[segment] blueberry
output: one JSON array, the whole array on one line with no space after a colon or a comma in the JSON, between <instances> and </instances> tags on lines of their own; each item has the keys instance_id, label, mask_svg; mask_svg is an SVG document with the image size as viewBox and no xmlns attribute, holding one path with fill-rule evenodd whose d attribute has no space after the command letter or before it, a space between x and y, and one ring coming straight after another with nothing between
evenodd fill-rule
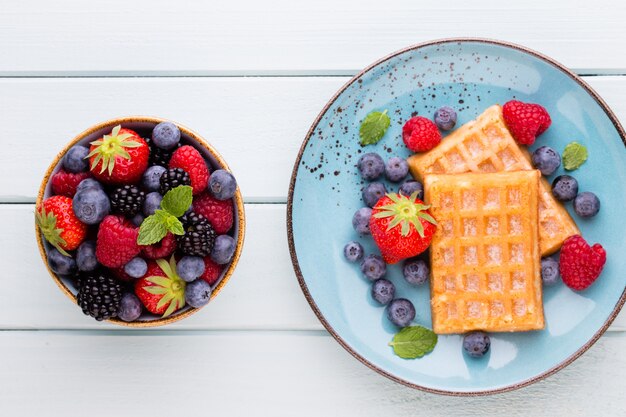
<instances>
[{"instance_id":1,"label":"blueberry","mask_svg":"<svg viewBox=\"0 0 626 417\"><path fill-rule=\"evenodd\" d=\"M214 197L219 200L226 200L232 198L236 192L237 183L233 175L228 171L220 169L213 172L210 177L208 186L209 190Z\"/></svg>"},{"instance_id":2,"label":"blueberry","mask_svg":"<svg viewBox=\"0 0 626 417\"><path fill-rule=\"evenodd\" d=\"M179 143L181 135L179 128L174 124L170 122L161 122L153 129L152 136L152 140L156 146L162 149L169 150L174 148Z\"/></svg>"},{"instance_id":3,"label":"blueberry","mask_svg":"<svg viewBox=\"0 0 626 417\"><path fill-rule=\"evenodd\" d=\"M72 207L77 218L82 222L88 225L94 225L99 223L109 214L111 207L109 198L105 192L101 189L88 187L76 193L73 199Z\"/></svg>"},{"instance_id":4,"label":"blueberry","mask_svg":"<svg viewBox=\"0 0 626 417\"><path fill-rule=\"evenodd\" d=\"M541 146L533 152L532 157L532 162L533 166L541 171L542 175L547 176L552 175L561 164L561 158L559 154L553 149L547 146Z\"/></svg>"},{"instance_id":5,"label":"blueberry","mask_svg":"<svg viewBox=\"0 0 626 417\"><path fill-rule=\"evenodd\" d=\"M435 111L434 116L434 121L438 128L444 131L448 131L454 128L457 120L457 116L456 111L452 108L447 106L443 106Z\"/></svg>"},{"instance_id":6,"label":"blueberry","mask_svg":"<svg viewBox=\"0 0 626 417\"><path fill-rule=\"evenodd\" d=\"M388 180L394 182L399 182L407 176L409 170L408 163L403 158L395 157L391 157L387 162L385 169L385 174Z\"/></svg>"},{"instance_id":7,"label":"blueberry","mask_svg":"<svg viewBox=\"0 0 626 417\"><path fill-rule=\"evenodd\" d=\"M363 273L370 281L374 281L385 276L386 272L386 264L380 256L375 254L370 254L363 259L360 264L360 268Z\"/></svg>"},{"instance_id":8,"label":"blueberry","mask_svg":"<svg viewBox=\"0 0 626 417\"><path fill-rule=\"evenodd\" d=\"M413 193L417 192L417 198L423 199L423 186L420 182L413 180L408 180L403 182L399 188L399 193L408 196L412 196Z\"/></svg>"},{"instance_id":9,"label":"blueberry","mask_svg":"<svg viewBox=\"0 0 626 417\"><path fill-rule=\"evenodd\" d=\"M127 322L131 322L135 320L140 317L142 310L142 306L140 301L136 295L132 293L124 293L121 299L120 304L118 311L118 317L122 320Z\"/></svg>"},{"instance_id":10,"label":"blueberry","mask_svg":"<svg viewBox=\"0 0 626 417\"><path fill-rule=\"evenodd\" d=\"M384 196L387 192L386 188L384 184L379 182L373 182L366 185L362 192L362 198L365 204L369 207L373 207L377 203L380 198Z\"/></svg>"},{"instance_id":11,"label":"blueberry","mask_svg":"<svg viewBox=\"0 0 626 417\"><path fill-rule=\"evenodd\" d=\"M128 262L124 267L124 271L131 277L136 278L142 278L146 274L148 269L147 264L145 260L139 257L135 257Z\"/></svg>"},{"instance_id":12,"label":"blueberry","mask_svg":"<svg viewBox=\"0 0 626 417\"><path fill-rule=\"evenodd\" d=\"M358 160L357 166L359 170L362 177L367 180L372 180L376 179L381 176L385 169L385 165L383 159L378 154L374 153L366 153Z\"/></svg>"},{"instance_id":13,"label":"blueberry","mask_svg":"<svg viewBox=\"0 0 626 417\"><path fill-rule=\"evenodd\" d=\"M355 262L363 258L364 250L360 243L355 241L351 241L345 245L344 250L344 255L347 260L351 262Z\"/></svg>"},{"instance_id":14,"label":"blueberry","mask_svg":"<svg viewBox=\"0 0 626 417\"><path fill-rule=\"evenodd\" d=\"M547 286L551 286L557 283L560 275L559 270L559 262L555 258L551 257L546 257L541 259L541 275L543 284Z\"/></svg>"},{"instance_id":15,"label":"blueberry","mask_svg":"<svg viewBox=\"0 0 626 417\"><path fill-rule=\"evenodd\" d=\"M489 350L490 346L490 337L485 333L480 331L477 331L466 334L463 339L463 349L472 357L481 357L486 354Z\"/></svg>"},{"instance_id":16,"label":"blueberry","mask_svg":"<svg viewBox=\"0 0 626 417\"><path fill-rule=\"evenodd\" d=\"M227 235L219 235L215 240L214 246L212 250L210 255L212 260L216 263L221 265L226 264L231 260L234 254L236 247L236 242L231 236Z\"/></svg>"},{"instance_id":17,"label":"blueberry","mask_svg":"<svg viewBox=\"0 0 626 417\"><path fill-rule=\"evenodd\" d=\"M73 275L76 271L76 262L72 257L63 255L55 248L51 248L48 252L48 263L51 270L57 274L62 275Z\"/></svg>"},{"instance_id":18,"label":"blueberry","mask_svg":"<svg viewBox=\"0 0 626 417\"><path fill-rule=\"evenodd\" d=\"M156 210L160 208L160 205L163 197L157 192L151 192L146 195L143 205L143 213L146 217L154 214Z\"/></svg>"},{"instance_id":19,"label":"blueberry","mask_svg":"<svg viewBox=\"0 0 626 417\"><path fill-rule=\"evenodd\" d=\"M407 282L413 285L419 285L423 284L428 281L429 277L429 268L427 264L424 260L420 259L409 259L404 262L403 267L403 276Z\"/></svg>"},{"instance_id":20,"label":"blueberry","mask_svg":"<svg viewBox=\"0 0 626 417\"><path fill-rule=\"evenodd\" d=\"M205 281L201 279L196 280L187 284L185 290L185 299L186 303L195 308L199 308L205 305L209 302L211 296L212 290L210 285Z\"/></svg>"},{"instance_id":21,"label":"blueberry","mask_svg":"<svg viewBox=\"0 0 626 417\"><path fill-rule=\"evenodd\" d=\"M78 247L76 255L76 261L78 270L86 272L93 271L99 266L95 253L96 247L96 241L86 240Z\"/></svg>"},{"instance_id":22,"label":"blueberry","mask_svg":"<svg viewBox=\"0 0 626 417\"><path fill-rule=\"evenodd\" d=\"M407 299L399 298L400 299L395 299L390 302L387 307L387 316L390 321L395 325L399 327L405 327L409 325L416 316L416 312L413 303Z\"/></svg>"},{"instance_id":23,"label":"blueberry","mask_svg":"<svg viewBox=\"0 0 626 417\"><path fill-rule=\"evenodd\" d=\"M103 190L103 186L96 180L92 178L86 178L79 183L76 190L77 193L89 188L93 188L101 190Z\"/></svg>"},{"instance_id":24,"label":"blueberry","mask_svg":"<svg viewBox=\"0 0 626 417\"><path fill-rule=\"evenodd\" d=\"M593 193L589 192L582 192L576 196L574 200L573 205L575 211L580 217L587 218L595 216L599 212L600 208L600 201L597 196Z\"/></svg>"},{"instance_id":25,"label":"blueberry","mask_svg":"<svg viewBox=\"0 0 626 417\"><path fill-rule=\"evenodd\" d=\"M65 170L73 173L77 173L87 171L89 167L89 162L86 158L89 152L89 150L86 146L76 145L69 149L63 158L63 166Z\"/></svg>"},{"instance_id":26,"label":"blueberry","mask_svg":"<svg viewBox=\"0 0 626 417\"><path fill-rule=\"evenodd\" d=\"M375 281L372 285L371 293L373 298L379 303L383 305L388 304L393 298L395 294L395 287L393 283L386 279L382 278Z\"/></svg>"},{"instance_id":27,"label":"blueberry","mask_svg":"<svg viewBox=\"0 0 626 417\"><path fill-rule=\"evenodd\" d=\"M131 218L131 222L136 226L139 227L145 218L142 214L139 213L137 214Z\"/></svg>"},{"instance_id":28,"label":"blueberry","mask_svg":"<svg viewBox=\"0 0 626 417\"><path fill-rule=\"evenodd\" d=\"M176 269L177 274L186 282L191 282L202 275L205 270L205 265L204 261L202 257L194 256L183 256L177 264Z\"/></svg>"},{"instance_id":29,"label":"blueberry","mask_svg":"<svg viewBox=\"0 0 626 417\"><path fill-rule=\"evenodd\" d=\"M552 193L554 197L561 201L569 201L573 200L576 196L578 192L578 184L576 179L568 175L562 175L555 178L552 184Z\"/></svg>"},{"instance_id":30,"label":"blueberry","mask_svg":"<svg viewBox=\"0 0 626 417\"><path fill-rule=\"evenodd\" d=\"M160 178L163 173L167 170L166 168L158 165L155 165L148 168L144 173L142 177L142 184L144 188L148 191L158 191L160 188Z\"/></svg>"},{"instance_id":31,"label":"blueberry","mask_svg":"<svg viewBox=\"0 0 626 417\"><path fill-rule=\"evenodd\" d=\"M352 220L352 224L354 228L358 233L363 234L370 234L369 223L372 212L372 208L364 207L356 211L354 215Z\"/></svg>"}]
</instances>

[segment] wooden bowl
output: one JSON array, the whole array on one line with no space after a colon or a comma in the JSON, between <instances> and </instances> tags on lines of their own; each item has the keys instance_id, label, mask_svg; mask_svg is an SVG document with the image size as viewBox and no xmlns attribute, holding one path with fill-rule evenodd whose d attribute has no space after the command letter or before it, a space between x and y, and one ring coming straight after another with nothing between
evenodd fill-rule
<instances>
[{"instance_id":1,"label":"wooden bowl","mask_svg":"<svg viewBox=\"0 0 626 417\"><path fill-rule=\"evenodd\" d=\"M86 145L108 133L117 125L138 131L142 137L142 131L150 130L166 119L146 116L128 116L109 120L92 126L72 139L54 159L45 174L38 192L36 203L36 207L40 207L43 200L51 195L50 177L59 170L63 156L73 146L77 144ZM235 208L233 229L230 234L236 239L236 249L231 261L223 271L217 285L213 288L212 299L216 296L228 282L234 271L240 257L244 241L245 227L245 216L243 200L238 186L234 197L233 197ZM230 171L228 166L218 152L199 135L191 130L175 122L181 132L181 142L195 147L211 165L214 169L218 167ZM195 313L198 309L186 305L184 308L165 318L161 318L144 312L140 318L132 322L126 322L117 318L106 320L112 323L123 326L139 328L144 327L156 327L172 323L183 319ZM47 262L46 249L42 235L37 226L35 226L37 242L41 256L47 269L54 281L65 295L66 294L76 305L77 301L75 292L67 279L59 276L50 269Z\"/></svg>"}]
</instances>

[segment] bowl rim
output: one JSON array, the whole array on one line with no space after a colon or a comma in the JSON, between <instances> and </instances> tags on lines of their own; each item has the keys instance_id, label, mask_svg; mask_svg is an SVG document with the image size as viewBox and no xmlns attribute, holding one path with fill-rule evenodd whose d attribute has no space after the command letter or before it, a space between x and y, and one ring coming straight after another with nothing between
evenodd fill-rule
<instances>
[{"instance_id":1,"label":"bowl rim","mask_svg":"<svg viewBox=\"0 0 626 417\"><path fill-rule=\"evenodd\" d=\"M145 123L156 124L168 121L174 123L180 129L181 133L208 152L218 163L222 168L231 171L227 163L212 145L205 141L199 134L183 125L168 119L150 116L124 116L106 120L91 126L74 137L54 158L44 175L36 198L35 211L42 204L44 195L52 173L60 163L62 158L71 147L87 137L100 130L130 123ZM237 242L235 252L229 265L218 285L213 289L211 299L217 296L232 276L240 258L245 238L245 212L243 198L238 184L234 197L237 219ZM194 314L206 305L199 308L190 307L179 314L175 314L149 321L139 321L127 322L118 318L106 319L107 322L126 327L137 328L149 328L162 326L176 322ZM45 266L53 280L62 292L77 305L76 297L60 278L51 270L48 264L44 242L39 227L35 224L35 233L40 254Z\"/></svg>"},{"instance_id":2,"label":"bowl rim","mask_svg":"<svg viewBox=\"0 0 626 417\"><path fill-rule=\"evenodd\" d=\"M617 316L626 301L626 288L624 289L613 310L605 322L589 340L575 352L564 360L546 371L520 382L493 389L473 391L458 391L427 387L409 381L399 377L385 370L374 364L353 349L334 329L325 318L310 293L299 265L293 234L293 199L298 170L306 147L312 137L316 127L329 109L344 91L364 75L381 64L397 56L407 52L441 44L458 43L483 43L512 49L532 56L556 68L581 86L598 104L613 124L626 147L626 133L616 116L599 94L581 78L562 64L555 60L532 49L510 42L486 38L474 37L455 37L438 39L415 44L391 53L369 65L355 75L338 90L321 110L309 129L301 146L293 167L289 188L287 207L287 226L288 244L294 271L302 291L312 310L325 328L344 349L363 364L378 373L396 382L411 388L435 394L464 397L475 397L507 392L525 387L550 376L569 365L589 349L605 332Z\"/></svg>"}]
</instances>

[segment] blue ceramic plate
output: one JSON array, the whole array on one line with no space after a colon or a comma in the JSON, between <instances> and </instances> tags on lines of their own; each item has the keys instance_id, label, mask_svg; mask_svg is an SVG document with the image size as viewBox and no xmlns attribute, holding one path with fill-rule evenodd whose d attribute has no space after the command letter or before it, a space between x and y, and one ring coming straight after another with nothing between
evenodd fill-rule
<instances>
[{"instance_id":1,"label":"blue ceramic plate","mask_svg":"<svg viewBox=\"0 0 626 417\"><path fill-rule=\"evenodd\" d=\"M339 343L364 364L394 380L416 388L439 393L463 395L492 393L525 386L562 368L578 357L596 341L616 316L626 297L626 246L623 213L626 202L626 155L623 129L605 103L584 82L562 66L548 58L518 46L485 40L457 39L431 42L400 51L374 64L355 77L333 97L312 126L298 156L294 169L288 203L288 228L290 248L295 270L306 297L320 320ZM542 331L493 334L490 354L482 359L470 359L462 351L462 336L440 336L434 352L420 359L405 360L395 356L388 344L396 330L370 295L370 283L362 277L357 264L347 263L341 249L350 240L360 240L368 253L378 253L371 237L359 237L351 226L352 214L363 205L360 194L363 183L354 165L362 153L374 151L386 158L393 156L406 157L410 154L401 141L402 124L415 113L430 118L437 107L448 105L457 109L459 126L473 119L493 103L503 104L512 99L540 103L548 109L553 124L531 149L546 144L561 152L566 144L575 140L588 147L589 160L572 174L578 179L581 190L594 191L603 203L600 213L590 221L581 219L568 207L587 241L602 243L609 257L600 279L588 290L576 294L561 283L544 291L546 329ZM403 279L399 265L388 267L387 277L397 286L396 296L411 299L417 308L416 323L431 327L428 285L412 288ZM370 111L388 109L393 123L379 144L362 148L359 144L359 125ZM396 190L398 185L388 184L388 189ZM561 167L551 178L564 172Z\"/></svg>"}]
</instances>

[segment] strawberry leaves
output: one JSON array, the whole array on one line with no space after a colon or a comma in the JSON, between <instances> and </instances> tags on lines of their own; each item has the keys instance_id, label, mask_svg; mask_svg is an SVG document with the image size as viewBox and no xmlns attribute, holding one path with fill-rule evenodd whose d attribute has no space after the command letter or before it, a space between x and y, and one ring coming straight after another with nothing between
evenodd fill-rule
<instances>
[{"instance_id":1,"label":"strawberry leaves","mask_svg":"<svg viewBox=\"0 0 626 417\"><path fill-rule=\"evenodd\" d=\"M166 193L161 202L161 209L156 210L154 214L145 218L140 227L137 242L140 245L150 245L158 242L162 240L168 232L178 235L184 235L184 228L178 217L182 216L189 208L192 203L192 187L188 186L178 186Z\"/></svg>"},{"instance_id":2,"label":"strawberry leaves","mask_svg":"<svg viewBox=\"0 0 626 417\"><path fill-rule=\"evenodd\" d=\"M159 259L155 261L166 276L151 276L144 279L153 285L145 285L143 289L152 295L161 296L156 306L157 310L167 306L162 317L166 317L181 308L185 306L185 294L186 282L180 278L176 271L176 262L173 254L169 262L164 259Z\"/></svg>"},{"instance_id":3,"label":"strawberry leaves","mask_svg":"<svg viewBox=\"0 0 626 417\"><path fill-rule=\"evenodd\" d=\"M117 125L112 130L111 135L105 135L100 139L89 143L95 147L84 159L88 159L95 155L90 168L93 172L101 161L100 173L107 171L110 176L113 172L117 156L130 160L132 156L125 150L128 148L133 148L142 146L142 144L134 140L128 140L135 136L128 133L120 133L121 125Z\"/></svg>"},{"instance_id":4,"label":"strawberry leaves","mask_svg":"<svg viewBox=\"0 0 626 417\"><path fill-rule=\"evenodd\" d=\"M57 218L55 214L51 212L46 212L45 206L41 205L41 210L36 210L35 217L36 215L36 223L40 228L46 240L62 254L65 256L70 256L63 248L67 244L61 235L63 233L64 229L57 227Z\"/></svg>"},{"instance_id":5,"label":"strawberry leaves","mask_svg":"<svg viewBox=\"0 0 626 417\"><path fill-rule=\"evenodd\" d=\"M392 200L392 204L377 207L378 211L372 215L376 218L382 218L393 217L389 223L387 229L388 231L397 226L401 226L401 232L402 236L407 236L410 232L410 225L412 225L421 237L424 237L424 227L421 220L422 219L436 226L436 221L427 211L430 206L423 204L417 199L418 191L408 197L401 194L391 193L387 194L387 197Z\"/></svg>"}]
</instances>

